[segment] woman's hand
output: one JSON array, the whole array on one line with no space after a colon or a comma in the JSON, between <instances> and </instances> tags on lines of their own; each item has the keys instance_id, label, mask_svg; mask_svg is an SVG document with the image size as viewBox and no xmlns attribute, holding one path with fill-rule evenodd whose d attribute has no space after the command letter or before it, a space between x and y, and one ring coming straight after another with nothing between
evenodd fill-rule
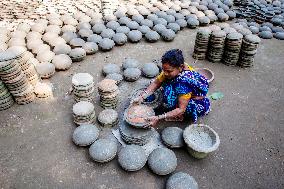
<instances>
[{"instance_id":1,"label":"woman's hand","mask_svg":"<svg viewBox=\"0 0 284 189\"><path fill-rule=\"evenodd\" d=\"M148 126L151 127L155 127L157 124L159 120L158 116L152 116L145 119L148 121Z\"/></svg>"},{"instance_id":2,"label":"woman's hand","mask_svg":"<svg viewBox=\"0 0 284 189\"><path fill-rule=\"evenodd\" d=\"M143 99L142 95L139 95L139 96L133 99L132 99L130 103L133 104L141 104L143 102L144 98Z\"/></svg>"}]
</instances>

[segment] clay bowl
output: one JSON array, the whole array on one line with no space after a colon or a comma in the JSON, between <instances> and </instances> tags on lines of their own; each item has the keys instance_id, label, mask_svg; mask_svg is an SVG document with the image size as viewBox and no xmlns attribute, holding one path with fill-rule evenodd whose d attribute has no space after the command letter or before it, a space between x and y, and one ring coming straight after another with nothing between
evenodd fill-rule
<instances>
[{"instance_id":1,"label":"clay bowl","mask_svg":"<svg viewBox=\"0 0 284 189\"><path fill-rule=\"evenodd\" d=\"M124 120L129 124L134 127L139 128L148 128L148 121L145 120L145 118L150 117L155 115L155 114L154 110L150 107L146 105L140 104L142 105L132 105L125 110L124 115Z\"/></svg>"},{"instance_id":2,"label":"clay bowl","mask_svg":"<svg viewBox=\"0 0 284 189\"><path fill-rule=\"evenodd\" d=\"M194 157L198 159L202 159L204 158L210 153L214 151L219 147L220 141L218 134L211 128L209 126L201 124L193 124L184 129L183 136L183 137L187 147L188 152Z\"/></svg>"},{"instance_id":3,"label":"clay bowl","mask_svg":"<svg viewBox=\"0 0 284 189\"><path fill-rule=\"evenodd\" d=\"M214 72L207 68L195 68L195 72L196 71L205 77L208 81L208 83L211 83L214 79Z\"/></svg>"}]
</instances>

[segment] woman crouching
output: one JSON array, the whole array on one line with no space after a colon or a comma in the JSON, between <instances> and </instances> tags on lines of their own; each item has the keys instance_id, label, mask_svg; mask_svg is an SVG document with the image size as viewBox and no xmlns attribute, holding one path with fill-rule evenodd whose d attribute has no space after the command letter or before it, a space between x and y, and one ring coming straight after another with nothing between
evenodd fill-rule
<instances>
[{"instance_id":1,"label":"woman crouching","mask_svg":"<svg viewBox=\"0 0 284 189\"><path fill-rule=\"evenodd\" d=\"M184 63L184 58L181 50L177 49L173 49L166 52L162 57L162 71L156 78L147 88L144 92L141 93L138 97L134 99L132 103L141 103L145 99L152 94L158 89L162 86L163 96L163 104L165 108L166 113L156 116L148 117L149 125L155 127L159 120L174 121L182 121L185 117L189 117L196 124L198 117L208 114L210 111L210 102L206 95L208 91L209 85L207 79L192 68L188 64Z\"/></svg>"}]
</instances>

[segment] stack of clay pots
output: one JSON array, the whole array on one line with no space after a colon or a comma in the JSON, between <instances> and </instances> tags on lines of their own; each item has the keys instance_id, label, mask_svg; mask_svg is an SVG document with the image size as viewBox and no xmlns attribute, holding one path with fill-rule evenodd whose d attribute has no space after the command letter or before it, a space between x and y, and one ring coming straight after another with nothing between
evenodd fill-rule
<instances>
[{"instance_id":1,"label":"stack of clay pots","mask_svg":"<svg viewBox=\"0 0 284 189\"><path fill-rule=\"evenodd\" d=\"M24 72L31 85L35 86L40 80L40 79L33 63L32 62L34 58L33 54L31 52L27 51L25 51L22 55L19 61L22 71Z\"/></svg>"},{"instance_id":2,"label":"stack of clay pots","mask_svg":"<svg viewBox=\"0 0 284 189\"><path fill-rule=\"evenodd\" d=\"M74 96L74 100L77 102L82 101L87 101L91 102L93 100L94 96L94 92L95 90L93 78L90 74L86 73L76 73L72 78L72 84Z\"/></svg>"},{"instance_id":3,"label":"stack of clay pots","mask_svg":"<svg viewBox=\"0 0 284 189\"><path fill-rule=\"evenodd\" d=\"M0 80L0 111L3 110L10 108L14 103L14 102L13 98L11 94L6 87L4 83Z\"/></svg>"},{"instance_id":4,"label":"stack of clay pots","mask_svg":"<svg viewBox=\"0 0 284 189\"><path fill-rule=\"evenodd\" d=\"M125 121L119 123L119 131L123 140L124 141L128 144L134 144L142 146L143 145L150 141L151 138L154 131L150 129L140 129L132 127L132 126Z\"/></svg>"},{"instance_id":5,"label":"stack of clay pots","mask_svg":"<svg viewBox=\"0 0 284 189\"><path fill-rule=\"evenodd\" d=\"M73 113L74 123L78 125L85 124L90 124L95 123L95 115L96 117L94 105L90 102L86 101L80 101L73 105Z\"/></svg>"},{"instance_id":6,"label":"stack of clay pots","mask_svg":"<svg viewBox=\"0 0 284 189\"><path fill-rule=\"evenodd\" d=\"M242 67L249 67L253 66L254 58L257 51L258 46L260 42L260 38L257 36L252 34L250 35L245 36L243 40L241 49L239 58L238 65Z\"/></svg>"},{"instance_id":7,"label":"stack of clay pots","mask_svg":"<svg viewBox=\"0 0 284 189\"><path fill-rule=\"evenodd\" d=\"M197 33L195 43L194 49L193 56L194 59L203 60L206 58L206 54L207 52L209 41L211 33L211 30L208 28L202 28L197 31Z\"/></svg>"},{"instance_id":8,"label":"stack of clay pots","mask_svg":"<svg viewBox=\"0 0 284 189\"><path fill-rule=\"evenodd\" d=\"M147 143L150 140L152 136L154 131L148 126L148 122L144 120L146 119L145 118L155 115L154 111L152 108L145 105L134 105L127 108L124 113L124 120L120 125L119 130L122 138L126 143L130 144L143 145Z\"/></svg>"},{"instance_id":9,"label":"stack of clay pots","mask_svg":"<svg viewBox=\"0 0 284 189\"><path fill-rule=\"evenodd\" d=\"M27 104L33 101L35 97L33 90L33 88L30 84L26 76L22 70L21 71L20 63L19 61L22 55L25 51L21 48L12 48L0 54L0 63L1 61L0 68L0 78L5 84L8 89L13 96L17 104Z\"/></svg>"},{"instance_id":10,"label":"stack of clay pots","mask_svg":"<svg viewBox=\"0 0 284 189\"><path fill-rule=\"evenodd\" d=\"M222 31L223 30L219 30L217 31L213 31L211 35L209 43L209 47L207 57L209 61L214 63L215 62L220 62L222 59L223 54L224 50L226 36L226 32Z\"/></svg>"},{"instance_id":11,"label":"stack of clay pots","mask_svg":"<svg viewBox=\"0 0 284 189\"><path fill-rule=\"evenodd\" d=\"M118 101L118 86L116 85L116 81L109 79L105 79L98 83L98 90L100 97L100 103L102 108L107 109L114 109L117 107Z\"/></svg>"},{"instance_id":12,"label":"stack of clay pots","mask_svg":"<svg viewBox=\"0 0 284 189\"><path fill-rule=\"evenodd\" d=\"M225 65L234 66L237 64L239 57L239 55L241 48L243 36L242 34L238 33L234 32L236 33L232 33L228 34L225 43L225 49L223 58L223 62Z\"/></svg>"}]
</instances>

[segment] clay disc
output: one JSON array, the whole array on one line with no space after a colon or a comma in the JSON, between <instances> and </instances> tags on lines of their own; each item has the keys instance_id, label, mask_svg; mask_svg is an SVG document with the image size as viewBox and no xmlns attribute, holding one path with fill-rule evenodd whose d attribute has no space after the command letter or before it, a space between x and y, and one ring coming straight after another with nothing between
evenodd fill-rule
<instances>
[{"instance_id":1,"label":"clay disc","mask_svg":"<svg viewBox=\"0 0 284 189\"><path fill-rule=\"evenodd\" d=\"M91 144L98 138L99 134L99 130L95 125L89 124L83 124L85 125L81 125L74 130L72 138L74 143L79 146L87 146Z\"/></svg>"},{"instance_id":2,"label":"clay disc","mask_svg":"<svg viewBox=\"0 0 284 189\"><path fill-rule=\"evenodd\" d=\"M166 148L157 148L150 154L148 160L148 164L151 170L155 173L159 175L166 175L172 173L176 168L177 164L177 160L176 156L174 152Z\"/></svg>"},{"instance_id":3,"label":"clay disc","mask_svg":"<svg viewBox=\"0 0 284 189\"><path fill-rule=\"evenodd\" d=\"M193 177L186 173L180 172L179 172L170 176L168 180L167 181L166 185L166 189L198 189L198 185L197 183Z\"/></svg>"},{"instance_id":4,"label":"clay disc","mask_svg":"<svg viewBox=\"0 0 284 189\"><path fill-rule=\"evenodd\" d=\"M129 171L135 171L139 170L146 164L147 158L145 152L143 148L137 145L129 145L121 149L118 155L118 161L121 167L126 170Z\"/></svg>"},{"instance_id":5,"label":"clay disc","mask_svg":"<svg viewBox=\"0 0 284 189\"><path fill-rule=\"evenodd\" d=\"M181 128L175 127L166 127L162 132L162 141L169 147L174 148L178 148L183 146L184 145L183 136L183 130Z\"/></svg>"},{"instance_id":6,"label":"clay disc","mask_svg":"<svg viewBox=\"0 0 284 189\"><path fill-rule=\"evenodd\" d=\"M111 140L103 139L99 139L92 144L89 149L89 153L93 160L102 163L111 161L115 156L117 152L117 146L116 142L115 142Z\"/></svg>"}]
</instances>

